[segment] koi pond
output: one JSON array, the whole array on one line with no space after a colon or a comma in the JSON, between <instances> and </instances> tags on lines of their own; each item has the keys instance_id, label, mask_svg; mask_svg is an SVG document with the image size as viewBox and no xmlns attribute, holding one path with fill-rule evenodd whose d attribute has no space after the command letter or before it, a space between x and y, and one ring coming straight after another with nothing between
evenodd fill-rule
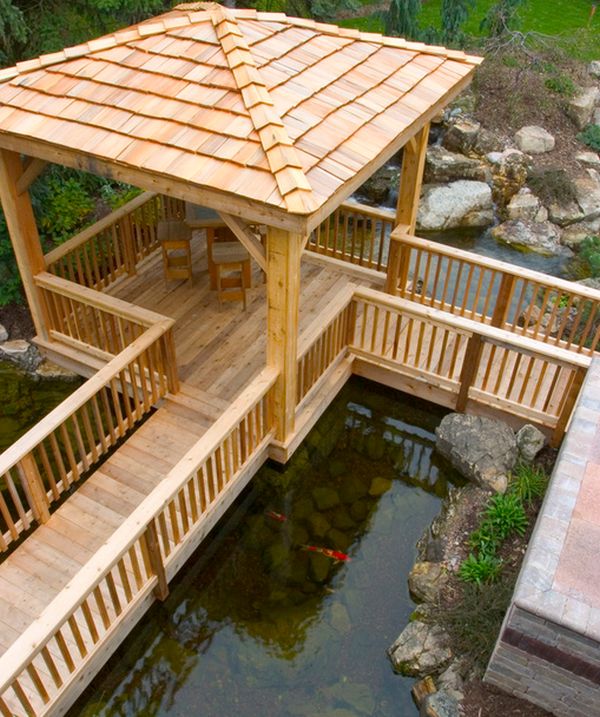
<instances>
[{"instance_id":1,"label":"koi pond","mask_svg":"<svg viewBox=\"0 0 600 717\"><path fill-rule=\"evenodd\" d=\"M393 674L385 651L405 626L414 607L407 590L407 576L415 558L415 543L438 511L451 481L459 479L433 452L434 430L444 411L359 379L349 382L283 471L269 464L262 468L246 491L171 584L171 595L164 604L155 604L72 709L68 717L177 715L261 717L334 717L389 716L416 713L410 695L411 680Z\"/></svg>"}]
</instances>

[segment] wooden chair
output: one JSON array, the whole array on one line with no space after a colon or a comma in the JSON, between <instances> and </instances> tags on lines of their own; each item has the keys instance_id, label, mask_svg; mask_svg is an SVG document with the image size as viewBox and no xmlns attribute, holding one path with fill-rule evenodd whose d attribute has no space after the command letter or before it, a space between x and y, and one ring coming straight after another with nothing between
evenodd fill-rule
<instances>
[{"instance_id":1,"label":"wooden chair","mask_svg":"<svg viewBox=\"0 0 600 717\"><path fill-rule=\"evenodd\" d=\"M188 279L193 284L193 272L191 250L191 228L180 220L172 219L159 222L157 230L159 240L161 244L163 265L165 282L172 280Z\"/></svg>"},{"instance_id":2,"label":"wooden chair","mask_svg":"<svg viewBox=\"0 0 600 717\"><path fill-rule=\"evenodd\" d=\"M220 307L224 301L242 301L244 310L246 310L246 289L250 287L250 256L246 249L237 241L232 242L224 241L214 243L212 247L212 254L211 259L215 276L215 286Z\"/></svg>"},{"instance_id":3,"label":"wooden chair","mask_svg":"<svg viewBox=\"0 0 600 717\"><path fill-rule=\"evenodd\" d=\"M207 261L209 273L211 289L217 290L217 265L215 261L215 250L218 256L235 256L237 261L243 262L243 271L245 283L245 288L251 288L251 265L250 256L246 249L240 243L233 232L227 227L223 226L213 228L211 227L207 228ZM221 249L222 246L229 247L225 249Z\"/></svg>"}]
</instances>

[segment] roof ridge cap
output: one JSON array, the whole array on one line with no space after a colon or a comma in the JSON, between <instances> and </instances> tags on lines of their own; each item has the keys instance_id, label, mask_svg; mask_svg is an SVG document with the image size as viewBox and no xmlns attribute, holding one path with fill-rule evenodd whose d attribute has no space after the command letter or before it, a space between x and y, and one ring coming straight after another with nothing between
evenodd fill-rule
<instances>
[{"instance_id":1,"label":"roof ridge cap","mask_svg":"<svg viewBox=\"0 0 600 717\"><path fill-rule=\"evenodd\" d=\"M314 211L317 207L312 188L303 170L298 155L281 118L275 109L273 102L236 20L235 12L217 3L201 3L208 12L245 107L258 134L270 168L289 212L304 214Z\"/></svg>"}]
</instances>

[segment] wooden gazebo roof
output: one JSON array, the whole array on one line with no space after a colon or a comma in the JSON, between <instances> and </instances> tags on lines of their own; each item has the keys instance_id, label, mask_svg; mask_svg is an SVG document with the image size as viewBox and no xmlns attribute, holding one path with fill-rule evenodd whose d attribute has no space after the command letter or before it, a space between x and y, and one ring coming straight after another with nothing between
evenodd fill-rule
<instances>
[{"instance_id":1,"label":"wooden gazebo roof","mask_svg":"<svg viewBox=\"0 0 600 717\"><path fill-rule=\"evenodd\" d=\"M236 214L272 216L274 224L283 224L284 215L311 215L343 200L412 136L467 84L480 59L463 53L277 14L245 10L229 10L213 2L178 6L171 12L105 37L0 70L0 146L59 163L113 176L148 189L154 188Z\"/></svg>"}]
</instances>

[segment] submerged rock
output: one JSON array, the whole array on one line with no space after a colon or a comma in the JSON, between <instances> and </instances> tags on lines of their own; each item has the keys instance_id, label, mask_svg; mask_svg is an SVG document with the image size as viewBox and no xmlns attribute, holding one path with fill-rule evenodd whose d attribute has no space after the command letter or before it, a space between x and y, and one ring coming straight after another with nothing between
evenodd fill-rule
<instances>
[{"instance_id":1,"label":"submerged rock","mask_svg":"<svg viewBox=\"0 0 600 717\"><path fill-rule=\"evenodd\" d=\"M549 222L536 222L519 220L509 220L497 226L492 229L492 236L497 240L515 247L528 250L547 255L554 255L561 254L568 250L560 244L561 233L558 227Z\"/></svg>"},{"instance_id":2,"label":"submerged rock","mask_svg":"<svg viewBox=\"0 0 600 717\"><path fill-rule=\"evenodd\" d=\"M408 625L389 649L388 653L395 671L401 674L409 676L424 676L437 672L445 667L453 656L449 648L449 637L445 630L437 625L429 624L416 620Z\"/></svg>"},{"instance_id":3,"label":"submerged rock","mask_svg":"<svg viewBox=\"0 0 600 717\"><path fill-rule=\"evenodd\" d=\"M417 602L421 602L432 603L436 601L443 586L446 580L446 574L441 564L436 562L428 562L416 562L408 575L408 584L411 597Z\"/></svg>"},{"instance_id":4,"label":"submerged rock","mask_svg":"<svg viewBox=\"0 0 600 717\"><path fill-rule=\"evenodd\" d=\"M391 488L392 484L391 480L380 477L373 478L373 480L369 489L369 495L376 497L381 496Z\"/></svg>"},{"instance_id":5,"label":"submerged rock","mask_svg":"<svg viewBox=\"0 0 600 717\"><path fill-rule=\"evenodd\" d=\"M518 455L517 445L515 435L511 428L503 422L483 417L453 413L444 417L436 430L436 448L463 476L481 486L502 493L506 490L508 473L514 468Z\"/></svg>"}]
</instances>

